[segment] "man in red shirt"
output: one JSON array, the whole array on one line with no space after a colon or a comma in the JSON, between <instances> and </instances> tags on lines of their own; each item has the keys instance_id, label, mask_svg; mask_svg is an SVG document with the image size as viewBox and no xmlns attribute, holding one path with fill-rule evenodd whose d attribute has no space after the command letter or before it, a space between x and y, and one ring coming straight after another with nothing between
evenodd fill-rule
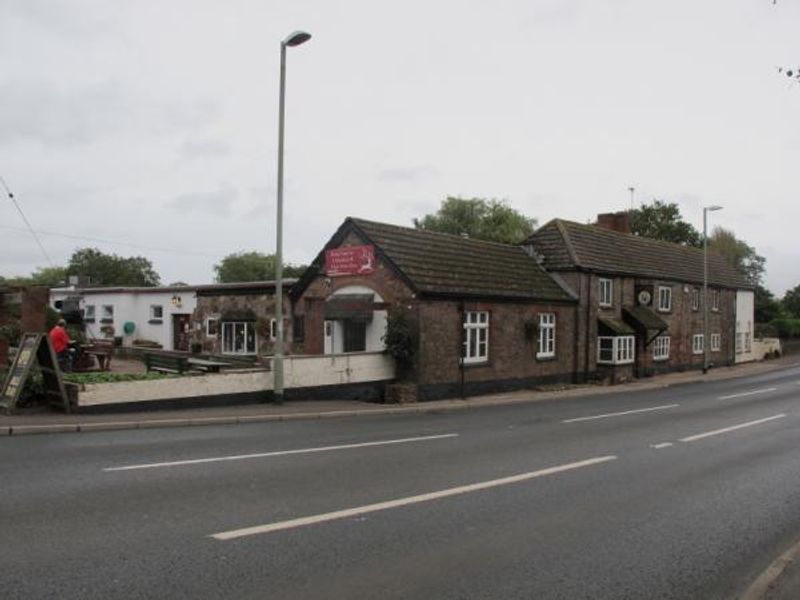
<instances>
[{"instance_id":1,"label":"man in red shirt","mask_svg":"<svg viewBox=\"0 0 800 600\"><path fill-rule=\"evenodd\" d=\"M71 341L66 330L66 322L61 318L49 333L49 337L54 350L57 355L59 364L64 371L71 372L71 358L70 345Z\"/></svg>"}]
</instances>

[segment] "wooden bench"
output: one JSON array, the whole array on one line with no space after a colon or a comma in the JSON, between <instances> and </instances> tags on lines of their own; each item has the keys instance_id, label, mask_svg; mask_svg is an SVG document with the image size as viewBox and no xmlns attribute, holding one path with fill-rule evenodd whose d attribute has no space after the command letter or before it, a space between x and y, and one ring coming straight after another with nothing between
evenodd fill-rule
<instances>
[{"instance_id":1,"label":"wooden bench","mask_svg":"<svg viewBox=\"0 0 800 600\"><path fill-rule=\"evenodd\" d=\"M155 371L167 373L182 374L189 370L188 357L177 355L150 353L144 353L144 362L148 372Z\"/></svg>"},{"instance_id":2,"label":"wooden bench","mask_svg":"<svg viewBox=\"0 0 800 600\"><path fill-rule=\"evenodd\" d=\"M96 339L87 347L84 350L87 354L95 357L101 371L109 371L113 354L113 340L104 340Z\"/></svg>"}]
</instances>

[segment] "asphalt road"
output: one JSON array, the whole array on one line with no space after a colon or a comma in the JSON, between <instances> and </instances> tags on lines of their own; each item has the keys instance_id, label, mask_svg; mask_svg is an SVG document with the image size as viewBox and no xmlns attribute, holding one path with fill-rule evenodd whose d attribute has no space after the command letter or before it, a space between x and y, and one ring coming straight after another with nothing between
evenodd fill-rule
<instances>
[{"instance_id":1,"label":"asphalt road","mask_svg":"<svg viewBox=\"0 0 800 600\"><path fill-rule=\"evenodd\" d=\"M0 598L349 598L733 599L777 556L800 536L800 367L761 376L642 392L606 395L437 414L400 415L226 426L0 438Z\"/></svg>"}]
</instances>

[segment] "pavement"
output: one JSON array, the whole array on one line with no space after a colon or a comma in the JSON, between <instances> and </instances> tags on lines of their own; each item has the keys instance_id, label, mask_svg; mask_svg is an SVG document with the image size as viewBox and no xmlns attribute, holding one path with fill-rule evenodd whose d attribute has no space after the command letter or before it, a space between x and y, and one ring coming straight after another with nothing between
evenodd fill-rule
<instances>
[{"instance_id":1,"label":"pavement","mask_svg":"<svg viewBox=\"0 0 800 600\"><path fill-rule=\"evenodd\" d=\"M771 600L795 597L773 595L793 574L786 550L800 537L800 461L796 460L800 425L800 365L789 361L737 368L735 378L716 370L700 383L680 376L624 386L539 392L512 402L506 394L493 405L458 401L469 410L446 410L397 414L365 413L357 418L291 418L284 421L111 431L87 435L61 434L0 437L2 598L247 598L304 599L325 598L442 599L734 600L754 581L766 581ZM779 578L775 558L784 559ZM286 411L301 402L274 408Z\"/></svg>"},{"instance_id":2,"label":"pavement","mask_svg":"<svg viewBox=\"0 0 800 600\"><path fill-rule=\"evenodd\" d=\"M510 404L572 398L612 393L632 393L690 383L718 381L761 374L800 364L800 356L785 356L780 359L711 369L705 376L699 371L685 371L656 376L630 383L613 386L591 385L551 386L537 390L529 390L403 405L389 405L346 400L299 400L287 402L280 406L269 403L264 404L172 410L137 410L129 412L116 412L112 415L94 414L64 414L40 408L20 409L13 415L0 415L0 436L97 431L232 424L306 419L339 418L391 414L432 413Z\"/></svg>"}]
</instances>

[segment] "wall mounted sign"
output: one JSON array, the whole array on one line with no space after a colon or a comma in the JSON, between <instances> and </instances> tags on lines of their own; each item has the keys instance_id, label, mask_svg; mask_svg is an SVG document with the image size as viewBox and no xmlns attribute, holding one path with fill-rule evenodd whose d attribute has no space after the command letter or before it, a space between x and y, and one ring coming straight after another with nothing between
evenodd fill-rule
<instances>
[{"instance_id":1,"label":"wall mounted sign","mask_svg":"<svg viewBox=\"0 0 800 600\"><path fill-rule=\"evenodd\" d=\"M328 276L359 275L365 275L373 273L375 269L375 260L374 247L371 245L364 245L360 246L353 246L343 247L327 250L325 254L325 271Z\"/></svg>"}]
</instances>

